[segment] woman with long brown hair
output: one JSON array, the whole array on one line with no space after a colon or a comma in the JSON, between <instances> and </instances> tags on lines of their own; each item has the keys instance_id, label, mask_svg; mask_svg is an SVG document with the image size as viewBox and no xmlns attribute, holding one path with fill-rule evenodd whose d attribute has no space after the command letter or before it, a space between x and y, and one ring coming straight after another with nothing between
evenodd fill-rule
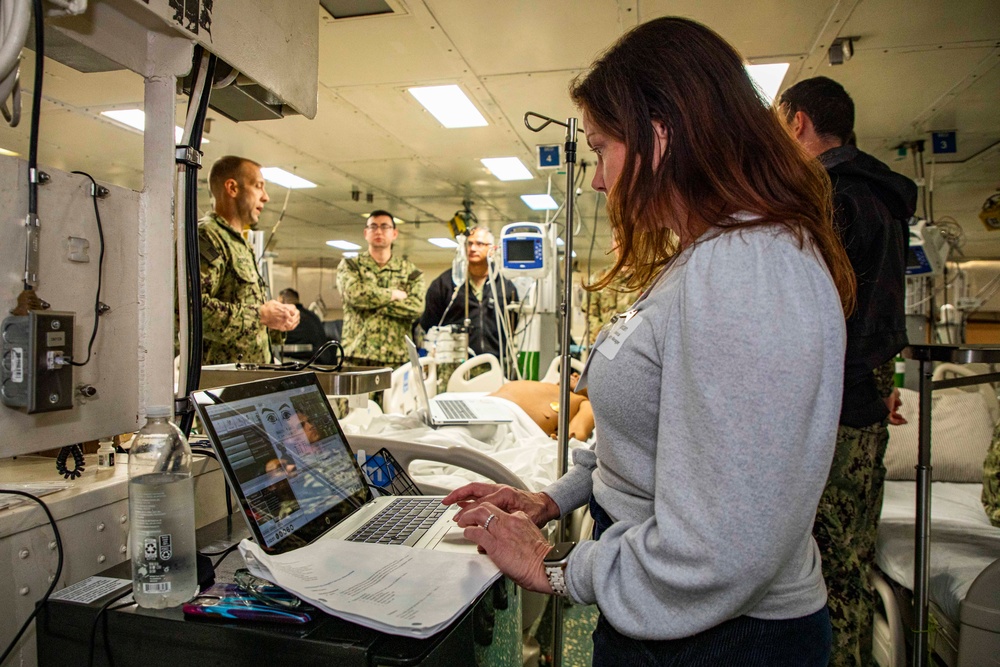
<instances>
[{"instance_id":1,"label":"woman with long brown hair","mask_svg":"<svg viewBox=\"0 0 1000 667\"><path fill-rule=\"evenodd\" d=\"M796 145L749 79L738 53L710 29L687 19L663 18L640 25L625 35L570 89L598 162L593 187L608 194L608 212L619 251L617 263L597 288L627 265L632 287L649 285L635 305L598 338L580 385L586 385L596 418L595 448L577 453L569 473L539 494L530 494L497 485L473 484L453 492L444 502L464 504L457 520L504 572L530 590L559 593L581 603L596 603L602 613L594 634L594 665L825 665L829 655L830 629L818 551L810 530L833 454L843 378L844 315L853 305L854 285L849 262L831 225L829 179ZM595 540L551 549L537 527L588 502L595 521Z\"/></svg>"}]
</instances>

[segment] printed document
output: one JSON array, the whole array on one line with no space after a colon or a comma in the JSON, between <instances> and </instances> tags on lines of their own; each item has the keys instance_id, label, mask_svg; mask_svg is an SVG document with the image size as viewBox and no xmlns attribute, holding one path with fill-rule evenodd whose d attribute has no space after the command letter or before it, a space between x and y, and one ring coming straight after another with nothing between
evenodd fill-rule
<instances>
[{"instance_id":1,"label":"printed document","mask_svg":"<svg viewBox=\"0 0 1000 667\"><path fill-rule=\"evenodd\" d=\"M248 568L254 574L272 582L332 615L385 633L424 639L445 628L472 604L501 573L486 555L450 552L393 545L377 545L321 539L309 545L278 555L266 554L253 542L244 539L239 546Z\"/></svg>"}]
</instances>

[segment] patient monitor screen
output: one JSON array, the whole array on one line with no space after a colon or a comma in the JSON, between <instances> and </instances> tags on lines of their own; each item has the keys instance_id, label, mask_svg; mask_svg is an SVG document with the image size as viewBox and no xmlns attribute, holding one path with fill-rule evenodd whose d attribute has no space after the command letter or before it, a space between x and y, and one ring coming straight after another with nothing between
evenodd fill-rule
<instances>
[{"instance_id":1,"label":"patient monitor screen","mask_svg":"<svg viewBox=\"0 0 1000 667\"><path fill-rule=\"evenodd\" d=\"M505 256L508 261L523 262L531 262L536 259L535 252L535 240L508 240L505 245Z\"/></svg>"}]
</instances>

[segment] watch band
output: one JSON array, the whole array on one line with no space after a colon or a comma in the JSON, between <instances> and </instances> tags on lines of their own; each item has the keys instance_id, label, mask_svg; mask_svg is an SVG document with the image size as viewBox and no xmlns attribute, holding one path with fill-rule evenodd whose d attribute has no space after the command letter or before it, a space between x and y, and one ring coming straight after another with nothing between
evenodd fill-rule
<instances>
[{"instance_id":1,"label":"watch band","mask_svg":"<svg viewBox=\"0 0 1000 667\"><path fill-rule=\"evenodd\" d=\"M565 563L556 565L546 565L544 569L546 575L554 594L563 597L569 597L568 591L565 578Z\"/></svg>"}]
</instances>

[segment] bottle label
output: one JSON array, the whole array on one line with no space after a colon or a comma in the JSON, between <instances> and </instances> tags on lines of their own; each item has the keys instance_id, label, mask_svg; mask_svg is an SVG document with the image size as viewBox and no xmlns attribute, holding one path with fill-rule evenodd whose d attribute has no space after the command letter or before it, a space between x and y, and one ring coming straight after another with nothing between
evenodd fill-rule
<instances>
[{"instance_id":1,"label":"bottle label","mask_svg":"<svg viewBox=\"0 0 1000 667\"><path fill-rule=\"evenodd\" d=\"M143 593L169 593L171 589L171 581L165 581L158 583L142 583Z\"/></svg>"},{"instance_id":2,"label":"bottle label","mask_svg":"<svg viewBox=\"0 0 1000 667\"><path fill-rule=\"evenodd\" d=\"M109 468L115 466L115 454L112 450L112 452L98 453L98 468Z\"/></svg>"}]
</instances>

